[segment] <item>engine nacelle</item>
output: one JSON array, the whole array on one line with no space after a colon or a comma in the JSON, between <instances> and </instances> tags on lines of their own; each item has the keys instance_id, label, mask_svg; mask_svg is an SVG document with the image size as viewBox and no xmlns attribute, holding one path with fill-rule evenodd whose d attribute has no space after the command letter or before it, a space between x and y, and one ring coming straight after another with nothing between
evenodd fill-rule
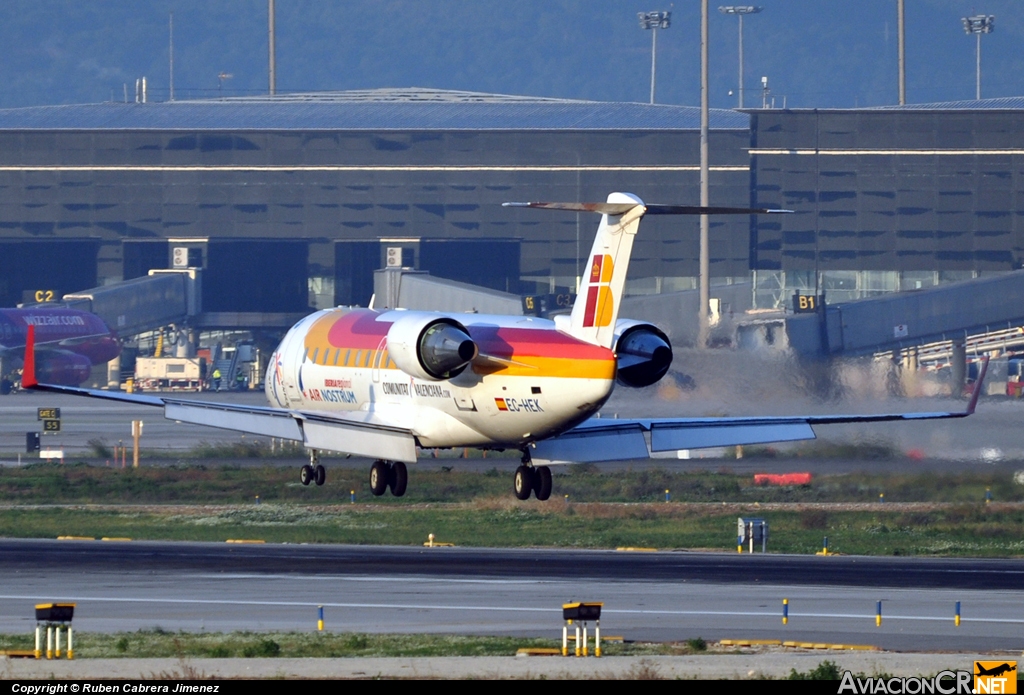
<instances>
[{"instance_id":1,"label":"engine nacelle","mask_svg":"<svg viewBox=\"0 0 1024 695\"><path fill-rule=\"evenodd\" d=\"M39 382L70 386L77 386L86 381L91 373L92 363L88 357L70 352L60 351L36 352L36 376Z\"/></svg>"},{"instance_id":2,"label":"engine nacelle","mask_svg":"<svg viewBox=\"0 0 1024 695\"><path fill-rule=\"evenodd\" d=\"M669 339L663 332L653 325L633 320L621 319L616 322L616 334L614 348L617 358L617 381L625 386L634 387L647 387L659 381L668 371L673 359L673 355Z\"/></svg>"},{"instance_id":3,"label":"engine nacelle","mask_svg":"<svg viewBox=\"0 0 1024 695\"><path fill-rule=\"evenodd\" d=\"M395 321L387 334L388 354L401 370L413 377L436 381L450 379L460 374L477 355L479 350L465 327L454 319L423 312L403 312L402 316Z\"/></svg>"}]
</instances>

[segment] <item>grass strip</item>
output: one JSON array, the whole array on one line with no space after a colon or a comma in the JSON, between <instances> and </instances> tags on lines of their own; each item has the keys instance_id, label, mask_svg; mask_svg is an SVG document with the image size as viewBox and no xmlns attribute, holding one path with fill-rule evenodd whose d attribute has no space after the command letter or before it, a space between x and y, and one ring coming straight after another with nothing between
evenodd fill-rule
<instances>
[{"instance_id":1,"label":"grass strip","mask_svg":"<svg viewBox=\"0 0 1024 695\"><path fill-rule=\"evenodd\" d=\"M103 633L75 632L75 658L313 658L336 657L422 657L445 656L514 656L518 649L526 647L561 647L561 637L547 639L494 636L474 636L427 634L375 634L332 632L251 632L213 633L172 632L156 628L134 632ZM660 643L603 642L602 653L608 655L632 655L685 654L697 652L688 642ZM0 650L33 649L35 638L31 635L0 634ZM703 642L698 638L689 642Z\"/></svg>"},{"instance_id":2,"label":"grass strip","mask_svg":"<svg viewBox=\"0 0 1024 695\"><path fill-rule=\"evenodd\" d=\"M770 526L769 552L808 554L821 550L823 537L828 535L831 551L850 554L1000 557L1024 555L1024 504L967 505L939 504L834 505L657 504L526 502L497 498L466 503L387 505L308 505L280 504L199 506L137 505L101 506L22 506L0 510L0 536L30 538L67 536L128 537L138 540L223 541L230 539L259 539L271 543L316 543L421 545L432 532L437 541L477 547L521 547L711 549L735 552L737 516L765 518Z\"/></svg>"},{"instance_id":3,"label":"grass strip","mask_svg":"<svg viewBox=\"0 0 1024 695\"><path fill-rule=\"evenodd\" d=\"M410 466L408 490L404 498L373 497L369 490L367 468L329 467L326 486L302 486L298 479L298 467L185 464L134 469L124 469L74 463L65 465L49 463L0 468L0 504L92 503L204 504L253 502L258 495L261 501L330 504L349 500L353 490L357 501L386 506L404 506L417 503L455 502L511 495L513 463L484 472L459 470L456 460L449 469L429 470ZM568 494L570 502L664 502L666 489L676 502L782 503L851 502L877 502L882 494L887 502L926 502L981 503L989 493L994 501L1024 502L1024 486L1014 483L1012 472L991 470L950 474L928 472L909 474L853 474L816 476L809 485L780 487L754 485L753 476L721 472L689 472L676 468L603 471L592 465L554 466L554 502Z\"/></svg>"}]
</instances>

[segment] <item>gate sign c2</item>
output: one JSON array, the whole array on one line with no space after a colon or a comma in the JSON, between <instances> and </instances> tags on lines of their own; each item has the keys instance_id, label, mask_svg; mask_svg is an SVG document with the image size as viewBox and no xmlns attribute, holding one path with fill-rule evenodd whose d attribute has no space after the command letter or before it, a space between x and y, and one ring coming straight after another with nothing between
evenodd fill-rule
<instances>
[{"instance_id":1,"label":"gate sign c2","mask_svg":"<svg viewBox=\"0 0 1024 695\"><path fill-rule=\"evenodd\" d=\"M60 420L60 408L37 408L37 420L41 421L46 420Z\"/></svg>"}]
</instances>

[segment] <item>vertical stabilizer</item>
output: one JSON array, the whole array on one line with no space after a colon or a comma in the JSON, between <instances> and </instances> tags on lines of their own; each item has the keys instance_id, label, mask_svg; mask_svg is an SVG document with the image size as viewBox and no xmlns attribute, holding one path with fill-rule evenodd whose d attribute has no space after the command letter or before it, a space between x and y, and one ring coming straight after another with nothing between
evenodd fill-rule
<instances>
[{"instance_id":1,"label":"vertical stabilizer","mask_svg":"<svg viewBox=\"0 0 1024 695\"><path fill-rule=\"evenodd\" d=\"M619 214L603 214L571 314L569 333L575 337L596 345L611 348L633 244L642 217L646 211L643 201L630 193L610 193L606 203L630 206Z\"/></svg>"},{"instance_id":2,"label":"vertical stabilizer","mask_svg":"<svg viewBox=\"0 0 1024 695\"><path fill-rule=\"evenodd\" d=\"M24 355L21 384L23 388L28 389L37 385L35 358L35 326L30 323L27 327L25 352Z\"/></svg>"}]
</instances>

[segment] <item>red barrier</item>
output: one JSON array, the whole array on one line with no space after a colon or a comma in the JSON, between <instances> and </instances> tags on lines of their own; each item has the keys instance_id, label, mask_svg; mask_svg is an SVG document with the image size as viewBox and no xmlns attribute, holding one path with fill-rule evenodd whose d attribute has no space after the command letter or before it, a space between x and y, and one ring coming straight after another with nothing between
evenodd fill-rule
<instances>
[{"instance_id":1,"label":"red barrier","mask_svg":"<svg viewBox=\"0 0 1024 695\"><path fill-rule=\"evenodd\" d=\"M807 485L811 483L812 475L808 472L800 473L772 474L754 474L754 483L757 485Z\"/></svg>"}]
</instances>

